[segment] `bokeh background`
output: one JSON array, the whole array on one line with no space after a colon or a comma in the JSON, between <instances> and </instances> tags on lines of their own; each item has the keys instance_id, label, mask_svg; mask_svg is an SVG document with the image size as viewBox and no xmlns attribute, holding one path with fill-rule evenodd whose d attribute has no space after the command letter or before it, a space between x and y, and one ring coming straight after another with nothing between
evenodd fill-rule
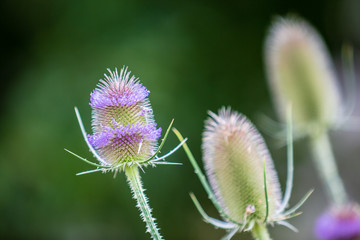
<instances>
[{"instance_id":1,"label":"bokeh background","mask_svg":"<svg viewBox=\"0 0 360 240\"><path fill-rule=\"evenodd\" d=\"M158 124L165 129L173 117L176 127L189 139L188 143L197 159L201 161L201 135L208 110L217 111L223 104L243 113L256 123L260 113L275 117L264 72L263 43L268 28L275 16L296 13L311 22L323 36L332 54L340 81L342 77L340 54L342 42L351 42L355 48L355 64L359 69L360 25L360 2L355 0L290 1L286 0L230 1L169 1L123 0L83 1L3 0L0 4L1 51L0 126L0 239L95 239L149 239L122 173L115 178L110 174L95 173L82 176L74 175L92 168L62 150L67 148L89 159L93 159L82 137L73 109L76 105L81 112L86 129L91 132L89 94L108 68L115 69L126 65L151 92L150 98ZM147 169L142 175L147 193L162 233L168 239L219 239L225 233L203 222L187 194L191 191L196 194L209 215L219 217L209 201L184 153L181 149L168 160L184 163L182 166L165 166ZM311 188L316 190L302 209L303 215L289 221L299 228L299 234L280 226L269 229L274 239L313 239L313 226L315 219L327 206L327 200L313 168L306 140L295 143L296 166L293 204ZM360 202L359 177L360 133L352 131L344 132L339 131L331 134L339 167L350 195ZM285 152L274 139L265 135L283 186L286 175ZM171 135L165 147L165 153L177 144L175 136ZM241 234L236 239L247 239L249 234Z\"/></svg>"}]
</instances>

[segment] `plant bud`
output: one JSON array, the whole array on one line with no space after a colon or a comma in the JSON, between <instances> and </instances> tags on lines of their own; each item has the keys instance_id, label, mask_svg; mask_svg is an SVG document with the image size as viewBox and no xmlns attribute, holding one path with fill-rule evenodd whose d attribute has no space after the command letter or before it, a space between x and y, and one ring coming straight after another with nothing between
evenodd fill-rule
<instances>
[{"instance_id":1,"label":"plant bud","mask_svg":"<svg viewBox=\"0 0 360 240\"><path fill-rule=\"evenodd\" d=\"M340 112L340 97L331 60L325 45L319 34L305 21L295 18L288 18L276 20L269 32L265 45L265 61L269 83L278 112L285 123L286 117L286 107L289 103L292 104L294 125L297 130L303 130L307 131L315 129L327 128L334 123Z\"/></svg>"},{"instance_id":2,"label":"plant bud","mask_svg":"<svg viewBox=\"0 0 360 240\"><path fill-rule=\"evenodd\" d=\"M264 220L266 215L266 202L264 188L264 165L266 169L268 200L269 202L269 217L274 213L280 204L281 200L280 186L278 181L277 174L274 168L273 163L263 139L252 123L239 113L232 111L229 107L228 109L222 108L217 115L212 112L206 122L202 145L204 165L208 179L218 201L225 212L231 219L241 223L244 219L244 216L251 214L257 219Z\"/></svg>"}]
</instances>

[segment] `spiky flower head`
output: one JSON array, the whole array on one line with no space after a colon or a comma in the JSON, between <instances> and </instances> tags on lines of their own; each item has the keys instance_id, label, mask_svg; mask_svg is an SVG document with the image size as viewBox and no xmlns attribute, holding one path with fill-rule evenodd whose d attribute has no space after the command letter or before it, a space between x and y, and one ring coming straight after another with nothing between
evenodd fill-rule
<instances>
[{"instance_id":1,"label":"spiky flower head","mask_svg":"<svg viewBox=\"0 0 360 240\"><path fill-rule=\"evenodd\" d=\"M315 229L315 233L318 239L325 240L360 240L360 210L358 205L351 204L344 206L338 207L328 210L317 219Z\"/></svg>"},{"instance_id":2,"label":"spiky flower head","mask_svg":"<svg viewBox=\"0 0 360 240\"><path fill-rule=\"evenodd\" d=\"M294 126L296 130L305 131L328 127L334 123L340 112L340 96L329 54L321 37L308 23L301 19L292 17L293 18L280 18L275 21L270 30L265 43L265 60L269 83L279 115L285 122L286 116L286 107L290 102L293 107L293 114Z\"/></svg>"},{"instance_id":3,"label":"spiky flower head","mask_svg":"<svg viewBox=\"0 0 360 240\"><path fill-rule=\"evenodd\" d=\"M117 69L113 72L108 69L110 75L104 75L105 79L101 80L96 89L91 93L90 102L92 109L92 126L93 134L88 136L89 143L94 147L101 158L105 161L107 165L114 166L124 163L132 163L146 159L150 157L155 153L158 139L161 135L161 128L156 128L156 124L154 120L152 109L148 99L149 91L139 82L138 78L132 77L124 66L118 75Z\"/></svg>"},{"instance_id":4,"label":"spiky flower head","mask_svg":"<svg viewBox=\"0 0 360 240\"><path fill-rule=\"evenodd\" d=\"M262 137L250 121L244 116L230 109L222 108L217 115L211 112L209 117L206 122L205 129L203 136L203 157L205 169L211 186L219 203L229 217L237 222L243 222L245 215L252 214L253 219L264 221L267 216L266 209L266 201L264 191L264 165L266 171L269 217L274 215L281 202L281 193L276 171L275 171L272 160Z\"/></svg>"}]
</instances>

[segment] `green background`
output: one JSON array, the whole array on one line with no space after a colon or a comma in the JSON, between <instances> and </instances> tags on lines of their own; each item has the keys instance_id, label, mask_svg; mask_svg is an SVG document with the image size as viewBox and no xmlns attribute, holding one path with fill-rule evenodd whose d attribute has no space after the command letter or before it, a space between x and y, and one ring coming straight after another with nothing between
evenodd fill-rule
<instances>
[{"instance_id":1,"label":"green background","mask_svg":"<svg viewBox=\"0 0 360 240\"><path fill-rule=\"evenodd\" d=\"M132 0L77 1L7 0L0 3L1 50L0 127L0 239L148 239L123 173L114 178L111 174L96 173L75 177L78 172L89 170L89 166L62 150L67 148L86 158L94 160L83 139L73 111L74 105L80 109L87 132L91 132L89 95L108 68L119 69L124 65L151 91L150 98L158 125L166 129L171 119L175 117L175 126L189 139L188 143L199 163L201 162L201 135L208 110L216 111L222 106L229 106L246 115L256 123L259 112L275 117L264 73L263 42L272 20L276 15L297 14L311 22L325 38L341 77L339 55L342 42L350 41L357 49L360 45L360 2L356 0L291 1L277 0L242 1L158 1ZM166 239L219 239L225 232L203 222L187 194L194 191L210 216L219 217L209 201L183 151L179 150L168 161L182 162L183 166L163 166L146 169L142 175L153 212ZM313 225L316 217L328 206L322 188L315 174L306 140L295 143L296 169L292 205L312 187L316 191L302 209L304 214L290 221L300 229L299 234L280 226L269 228L274 239L313 239ZM332 135L340 170L351 196L355 199L360 200L358 171L360 139L358 132L339 132ZM265 136L283 186L286 171L285 152L272 138ZM171 133L163 152L167 152L178 143ZM246 239L248 233L236 237Z\"/></svg>"}]
</instances>

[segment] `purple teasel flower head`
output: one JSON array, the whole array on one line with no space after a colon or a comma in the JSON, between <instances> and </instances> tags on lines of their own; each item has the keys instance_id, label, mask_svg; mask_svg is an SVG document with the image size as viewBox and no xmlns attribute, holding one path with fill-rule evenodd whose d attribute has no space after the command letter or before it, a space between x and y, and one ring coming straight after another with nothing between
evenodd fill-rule
<instances>
[{"instance_id":1,"label":"purple teasel flower head","mask_svg":"<svg viewBox=\"0 0 360 240\"><path fill-rule=\"evenodd\" d=\"M99 155L106 163L106 165L115 166L124 163L133 163L145 160L152 156L156 152L157 146L157 141L161 135L161 128L156 128L156 125L149 100L148 101L149 90L139 82L138 78L131 76L124 66L118 75L118 70L112 71L108 70L110 75L105 75L105 79L101 80L96 89L91 93L89 105L92 107L92 126L93 134L86 135L91 146L96 150Z\"/></svg>"},{"instance_id":2,"label":"purple teasel flower head","mask_svg":"<svg viewBox=\"0 0 360 240\"><path fill-rule=\"evenodd\" d=\"M109 75L104 74L105 78L101 80L96 89L91 92L89 105L92 107L92 126L93 134L87 134L77 107L75 107L76 116L83 136L86 143L93 155L99 162L98 164L88 160L74 153L67 149L64 150L85 162L98 168L76 174L81 175L101 171L105 172L112 171L116 173L122 170L126 171L126 169L135 165L143 170L143 167L161 165L182 165L179 163L169 162L165 160L182 146L186 142L187 138L183 139L176 147L166 154L158 156L163 146L172 127L174 118L170 123L159 145L158 140L161 135L162 129L158 128L154 120L153 112L148 98L149 92L138 80L127 71L127 67L123 67L119 74L117 70L111 72L108 68Z\"/></svg>"},{"instance_id":3,"label":"purple teasel flower head","mask_svg":"<svg viewBox=\"0 0 360 240\"><path fill-rule=\"evenodd\" d=\"M315 226L315 234L318 239L325 240L360 240L360 209L358 205L352 204L353 205L348 205L331 209L322 214L317 220Z\"/></svg>"}]
</instances>

